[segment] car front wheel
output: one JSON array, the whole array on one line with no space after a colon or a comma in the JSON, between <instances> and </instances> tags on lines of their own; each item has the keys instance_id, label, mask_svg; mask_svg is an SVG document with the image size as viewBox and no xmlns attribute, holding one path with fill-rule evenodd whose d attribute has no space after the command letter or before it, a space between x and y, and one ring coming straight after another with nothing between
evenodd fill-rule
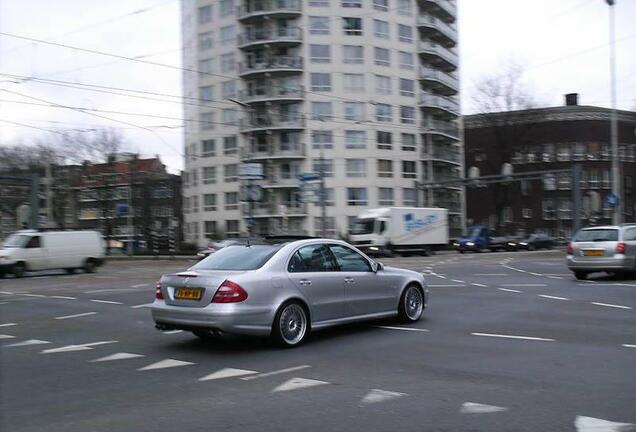
<instances>
[{"instance_id":1,"label":"car front wheel","mask_svg":"<svg viewBox=\"0 0 636 432\"><path fill-rule=\"evenodd\" d=\"M400 321L407 323L412 323L418 321L422 315L424 307L424 297L421 289L415 285L410 285L405 290L402 295L398 309L398 317Z\"/></svg>"},{"instance_id":2,"label":"car front wheel","mask_svg":"<svg viewBox=\"0 0 636 432\"><path fill-rule=\"evenodd\" d=\"M275 343L282 347L288 348L297 346L303 343L309 332L309 322L308 315L303 305L296 301L292 301L285 304L278 310L272 328L272 336Z\"/></svg>"}]
</instances>

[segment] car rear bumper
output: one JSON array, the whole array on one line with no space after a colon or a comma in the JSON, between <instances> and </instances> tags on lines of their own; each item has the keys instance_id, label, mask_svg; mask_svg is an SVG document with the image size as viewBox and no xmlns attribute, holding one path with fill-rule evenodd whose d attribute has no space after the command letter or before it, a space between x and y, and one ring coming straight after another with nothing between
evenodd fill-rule
<instances>
[{"instance_id":1,"label":"car rear bumper","mask_svg":"<svg viewBox=\"0 0 636 432\"><path fill-rule=\"evenodd\" d=\"M567 265L570 270L577 271L634 271L636 267L635 257L630 257L622 255L604 258L581 258L568 255L567 258Z\"/></svg>"},{"instance_id":2,"label":"car rear bumper","mask_svg":"<svg viewBox=\"0 0 636 432\"><path fill-rule=\"evenodd\" d=\"M164 301L156 300L151 307L152 318L158 326L164 328L188 330L206 329L235 334L254 335L270 335L274 312L270 308L231 304L214 304L201 308L167 305Z\"/></svg>"}]
</instances>

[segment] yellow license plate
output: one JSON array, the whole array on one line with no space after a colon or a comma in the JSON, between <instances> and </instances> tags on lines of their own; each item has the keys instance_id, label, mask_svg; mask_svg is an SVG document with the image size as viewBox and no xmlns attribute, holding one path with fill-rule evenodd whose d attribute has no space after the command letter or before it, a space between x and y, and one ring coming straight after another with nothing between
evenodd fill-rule
<instances>
[{"instance_id":1,"label":"yellow license plate","mask_svg":"<svg viewBox=\"0 0 636 432\"><path fill-rule=\"evenodd\" d=\"M590 256L595 257L602 256L604 255L604 251L602 250L583 250L583 255L586 256Z\"/></svg>"},{"instance_id":2,"label":"yellow license plate","mask_svg":"<svg viewBox=\"0 0 636 432\"><path fill-rule=\"evenodd\" d=\"M175 299L188 300L201 300L203 290L199 288L177 288L175 292Z\"/></svg>"}]
</instances>

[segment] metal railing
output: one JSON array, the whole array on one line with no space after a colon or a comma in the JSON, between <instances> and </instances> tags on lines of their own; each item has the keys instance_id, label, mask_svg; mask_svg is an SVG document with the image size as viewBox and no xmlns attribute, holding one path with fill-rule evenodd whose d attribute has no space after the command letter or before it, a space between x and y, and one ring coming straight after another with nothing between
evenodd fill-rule
<instances>
[{"instance_id":1,"label":"metal railing","mask_svg":"<svg viewBox=\"0 0 636 432\"><path fill-rule=\"evenodd\" d=\"M459 115L459 102L454 98L439 95L435 95L428 93L420 93L419 98L419 106L424 107L439 109L453 113L451 114Z\"/></svg>"},{"instance_id":2,"label":"metal railing","mask_svg":"<svg viewBox=\"0 0 636 432\"><path fill-rule=\"evenodd\" d=\"M280 28L276 30L271 28L261 29L253 29L239 35L237 39L239 46L255 43L265 42L288 41L302 42L303 36L302 29L295 27L291 27L289 28Z\"/></svg>"},{"instance_id":3,"label":"metal railing","mask_svg":"<svg viewBox=\"0 0 636 432\"><path fill-rule=\"evenodd\" d=\"M424 133L429 132L437 132L445 134L459 140L459 126L455 123L438 120L429 120L422 122L421 126L424 131Z\"/></svg>"},{"instance_id":4,"label":"metal railing","mask_svg":"<svg viewBox=\"0 0 636 432\"><path fill-rule=\"evenodd\" d=\"M299 143L293 148L282 149L274 144L271 145L268 150L264 151L253 150L245 147L241 148L240 153L240 158L243 160L247 160L259 158L270 158L274 157L279 158L304 157L306 153L304 143Z\"/></svg>"},{"instance_id":5,"label":"metal railing","mask_svg":"<svg viewBox=\"0 0 636 432\"><path fill-rule=\"evenodd\" d=\"M443 148L434 146L432 152L428 153L423 151L422 153L422 157L428 159L437 159L454 162L455 163L461 163L461 155L458 151L447 148Z\"/></svg>"},{"instance_id":6,"label":"metal railing","mask_svg":"<svg viewBox=\"0 0 636 432\"><path fill-rule=\"evenodd\" d=\"M456 67L458 66L459 60L458 54L455 51L433 42L429 41L418 41L418 52L437 56Z\"/></svg>"},{"instance_id":7,"label":"metal railing","mask_svg":"<svg viewBox=\"0 0 636 432\"><path fill-rule=\"evenodd\" d=\"M265 82L262 87L258 87L239 91L238 97L239 101L246 103L256 100L282 98L302 98L304 90L302 87L286 87L275 82Z\"/></svg>"},{"instance_id":8,"label":"metal railing","mask_svg":"<svg viewBox=\"0 0 636 432\"><path fill-rule=\"evenodd\" d=\"M452 41L454 43L456 43L458 38L458 33L456 28L446 23L440 19L436 17L430 15L424 14L420 14L417 19L417 25L432 28L436 30L445 37Z\"/></svg>"},{"instance_id":9,"label":"metal railing","mask_svg":"<svg viewBox=\"0 0 636 432\"><path fill-rule=\"evenodd\" d=\"M260 61L252 60L245 63L239 63L239 73L257 72L275 69L297 69L302 70L303 64L303 59L299 56L276 56Z\"/></svg>"},{"instance_id":10,"label":"metal railing","mask_svg":"<svg viewBox=\"0 0 636 432\"><path fill-rule=\"evenodd\" d=\"M291 114L274 114L254 115L240 120L239 129L242 131L254 129L263 129L278 128L282 129L286 128L301 129L305 127L305 119L303 115L299 113L295 113Z\"/></svg>"},{"instance_id":11,"label":"metal railing","mask_svg":"<svg viewBox=\"0 0 636 432\"><path fill-rule=\"evenodd\" d=\"M460 91L459 90L459 80L456 76L437 70L430 69L423 66L421 66L419 72L419 78L426 80L437 81L443 84L447 87L456 92Z\"/></svg>"},{"instance_id":12,"label":"metal railing","mask_svg":"<svg viewBox=\"0 0 636 432\"><path fill-rule=\"evenodd\" d=\"M293 12L300 13L302 10L302 5L301 0L246 0L244 4L238 7L238 18L241 19L254 15L261 14L287 12Z\"/></svg>"}]
</instances>

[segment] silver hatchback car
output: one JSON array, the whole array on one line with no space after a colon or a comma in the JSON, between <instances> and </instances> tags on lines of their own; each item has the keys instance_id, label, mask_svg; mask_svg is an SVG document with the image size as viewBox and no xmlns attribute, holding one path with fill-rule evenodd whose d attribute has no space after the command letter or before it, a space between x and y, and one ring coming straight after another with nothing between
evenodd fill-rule
<instances>
[{"instance_id":1,"label":"silver hatchback car","mask_svg":"<svg viewBox=\"0 0 636 432\"><path fill-rule=\"evenodd\" d=\"M636 275L636 224L623 224L621 225L588 227L578 231L566 248L568 268L573 271L577 279L586 279L588 274L594 272L606 272Z\"/></svg>"},{"instance_id":2,"label":"silver hatchback car","mask_svg":"<svg viewBox=\"0 0 636 432\"><path fill-rule=\"evenodd\" d=\"M162 276L156 287L156 298L151 308L156 327L161 330L178 329L187 330L202 338L208 338L220 333L230 333L250 335L269 335L280 345L289 347L298 345L305 340L310 331L350 322L396 316L403 322L410 323L420 319L427 302L428 289L423 275L414 271L388 267L376 262L345 242L329 239L306 239L276 244L265 242L229 246L216 252L184 272Z\"/></svg>"}]
</instances>

